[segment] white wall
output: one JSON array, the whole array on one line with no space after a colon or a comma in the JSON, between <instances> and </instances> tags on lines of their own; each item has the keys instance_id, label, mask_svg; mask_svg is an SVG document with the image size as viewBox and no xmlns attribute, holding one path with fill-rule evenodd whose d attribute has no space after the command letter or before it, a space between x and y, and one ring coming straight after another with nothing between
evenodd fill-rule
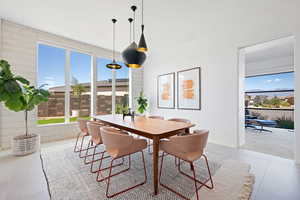
<instances>
[{"instance_id":1,"label":"white wall","mask_svg":"<svg viewBox=\"0 0 300 200\"><path fill-rule=\"evenodd\" d=\"M167 1L161 2L161 8L167 8L168 4L173 6L159 19L159 23L166 25L158 30L148 30L147 35L151 40L149 46L150 51L148 60L144 70L144 89L151 102L151 112L169 117L182 117L190 119L197 124L197 128L206 128L210 130L210 142L236 147L238 143L238 96L239 92L238 61L238 49L244 47L278 38L292 35L296 36L296 49L300 49L300 14L298 10L300 6L300 1L294 0L287 1L275 0L262 0L243 1L239 0L217 1L198 1L194 0L189 2L181 1ZM195 67L199 65L202 69L202 111L195 111L158 109L156 102L156 81L157 75ZM297 147L296 158L300 163L300 134L297 133L300 128L300 112L296 110L296 138ZM300 75L296 67L296 107L300 107ZM295 64L300 63L300 54L297 50Z\"/></svg>"},{"instance_id":2,"label":"white wall","mask_svg":"<svg viewBox=\"0 0 300 200\"><path fill-rule=\"evenodd\" d=\"M14 72L26 78L34 84L36 82L37 68L36 64L37 56L36 46L37 48L37 42L43 42L64 47L71 47L98 57L110 58L112 54L112 51L95 46L76 41L63 37L45 32L5 20L1 20L1 30L0 34L1 42L1 58L9 61ZM0 146L3 148L8 148L12 137L24 133L24 117L22 112L17 113L9 111L0 104ZM40 134L42 142L57 140L67 138L74 137L78 131L77 128L77 124L64 124L44 126L37 126L36 123L37 115L36 111L31 112L29 116L29 124L30 132ZM142 78L143 72L141 70L132 72L132 82L133 84L132 95L137 97L139 89L140 91L143 87ZM118 54L119 60L120 58L120 54Z\"/></svg>"}]
</instances>

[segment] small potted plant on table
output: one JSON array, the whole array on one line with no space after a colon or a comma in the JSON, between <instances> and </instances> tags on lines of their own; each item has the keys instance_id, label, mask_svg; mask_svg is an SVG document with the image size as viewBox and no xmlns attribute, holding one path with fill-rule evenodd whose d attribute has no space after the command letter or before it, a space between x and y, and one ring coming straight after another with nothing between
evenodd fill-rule
<instances>
[{"instance_id":1,"label":"small potted plant on table","mask_svg":"<svg viewBox=\"0 0 300 200\"><path fill-rule=\"evenodd\" d=\"M20 76L15 75L11 72L9 63L4 60L0 60L0 102L3 102L6 108L12 111L18 112L23 111L24 113L25 129L25 133L21 135L14 137L12 143L12 148L13 154L18 156L30 154L34 152L39 148L40 140L39 135L28 132L28 112L31 111L38 105L42 102L48 101L49 92L41 88L35 88L34 86L30 86L30 82L24 78Z\"/></svg>"},{"instance_id":2,"label":"small potted plant on table","mask_svg":"<svg viewBox=\"0 0 300 200\"><path fill-rule=\"evenodd\" d=\"M136 97L136 98L138 105L138 109L137 109L140 114L143 115L144 115L145 111L147 110L148 104L148 100L144 95L142 91L141 91L138 97Z\"/></svg>"}]
</instances>

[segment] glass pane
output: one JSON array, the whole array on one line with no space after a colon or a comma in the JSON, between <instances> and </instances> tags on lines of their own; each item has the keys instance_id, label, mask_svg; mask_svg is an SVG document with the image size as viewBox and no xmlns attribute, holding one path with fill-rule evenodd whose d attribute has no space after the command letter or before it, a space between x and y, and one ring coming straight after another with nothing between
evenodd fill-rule
<instances>
[{"instance_id":1,"label":"glass pane","mask_svg":"<svg viewBox=\"0 0 300 200\"><path fill-rule=\"evenodd\" d=\"M245 85L246 90L245 99L245 103L246 107L272 108L276 108L289 109L294 108L294 72L289 72L287 73L275 74L259 76L251 77L246 78Z\"/></svg>"},{"instance_id":2,"label":"glass pane","mask_svg":"<svg viewBox=\"0 0 300 200\"><path fill-rule=\"evenodd\" d=\"M117 62L122 66L122 68L116 71L116 112L117 114L121 114L128 109L129 105L129 68L125 66L125 64L121 62Z\"/></svg>"},{"instance_id":3,"label":"glass pane","mask_svg":"<svg viewBox=\"0 0 300 200\"><path fill-rule=\"evenodd\" d=\"M91 83L90 79L91 75L91 56L89 55L77 52L71 52L71 58L70 56L71 62L71 83L70 106L70 114L71 118L70 121L76 121L78 117L85 118L89 118L91 110L90 104L91 98Z\"/></svg>"},{"instance_id":4,"label":"glass pane","mask_svg":"<svg viewBox=\"0 0 300 200\"><path fill-rule=\"evenodd\" d=\"M64 123L65 121L64 113L65 107L65 77L64 79L65 71L65 64L66 50L41 44L38 47L38 74L37 81L38 87L44 86L44 89L48 89L50 93L49 101L43 103L38 106L38 119L37 123L41 125L43 124L60 123Z\"/></svg>"},{"instance_id":5,"label":"glass pane","mask_svg":"<svg viewBox=\"0 0 300 200\"><path fill-rule=\"evenodd\" d=\"M97 58L97 84L96 82L97 88L97 115L111 114L112 112L112 70L106 67L106 64L110 63L112 61L109 59L101 58Z\"/></svg>"},{"instance_id":6,"label":"glass pane","mask_svg":"<svg viewBox=\"0 0 300 200\"><path fill-rule=\"evenodd\" d=\"M251 77L247 77L245 81L245 86L246 92L253 91L264 91L277 90L290 89L294 89L294 72L290 72L286 73L276 74L257 76Z\"/></svg>"}]
</instances>

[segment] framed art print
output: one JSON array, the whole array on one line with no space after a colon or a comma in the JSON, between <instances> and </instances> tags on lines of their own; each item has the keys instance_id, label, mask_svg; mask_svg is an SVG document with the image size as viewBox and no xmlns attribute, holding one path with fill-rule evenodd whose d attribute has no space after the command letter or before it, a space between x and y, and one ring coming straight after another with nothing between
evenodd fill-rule
<instances>
[{"instance_id":1,"label":"framed art print","mask_svg":"<svg viewBox=\"0 0 300 200\"><path fill-rule=\"evenodd\" d=\"M157 81L157 102L158 108L165 108L174 109L175 107L175 73L169 73L167 74L159 75Z\"/></svg>"},{"instance_id":2,"label":"framed art print","mask_svg":"<svg viewBox=\"0 0 300 200\"><path fill-rule=\"evenodd\" d=\"M201 110L201 67L196 67L198 68L194 68L177 72L177 105L178 109Z\"/></svg>"}]
</instances>

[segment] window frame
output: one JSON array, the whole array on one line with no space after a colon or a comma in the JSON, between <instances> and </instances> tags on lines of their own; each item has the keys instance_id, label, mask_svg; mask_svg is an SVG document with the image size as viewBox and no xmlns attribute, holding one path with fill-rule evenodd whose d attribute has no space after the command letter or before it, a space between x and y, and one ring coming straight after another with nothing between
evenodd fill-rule
<instances>
[{"instance_id":1,"label":"window frame","mask_svg":"<svg viewBox=\"0 0 300 200\"><path fill-rule=\"evenodd\" d=\"M36 69L36 74L35 85L39 84L38 83L38 76L39 68L38 64L39 58L39 45L46 45L52 47L64 49L66 51L65 60L64 72L65 82L65 109L64 114L65 122L63 123L44 124L42 125L37 124L38 116L38 112L36 108L36 125L40 127L46 126L67 125L77 123L75 122L70 122L70 110L71 88L71 52L76 52L89 55L91 58L90 75L91 73L90 82L90 88L91 98L90 107L91 105L90 113L90 117L94 117L97 112L97 84L96 86L97 80L97 58L104 58L111 59L106 57L108 55L101 55L77 48L72 47L65 45L57 44L54 42L43 41L41 40L36 43L36 59L35 63ZM112 114L115 114L116 94L116 73L114 69L112 71ZM131 74L130 69L128 73L129 81L129 88L131 87ZM129 95L129 99L131 99L131 90L129 89Z\"/></svg>"}]
</instances>

